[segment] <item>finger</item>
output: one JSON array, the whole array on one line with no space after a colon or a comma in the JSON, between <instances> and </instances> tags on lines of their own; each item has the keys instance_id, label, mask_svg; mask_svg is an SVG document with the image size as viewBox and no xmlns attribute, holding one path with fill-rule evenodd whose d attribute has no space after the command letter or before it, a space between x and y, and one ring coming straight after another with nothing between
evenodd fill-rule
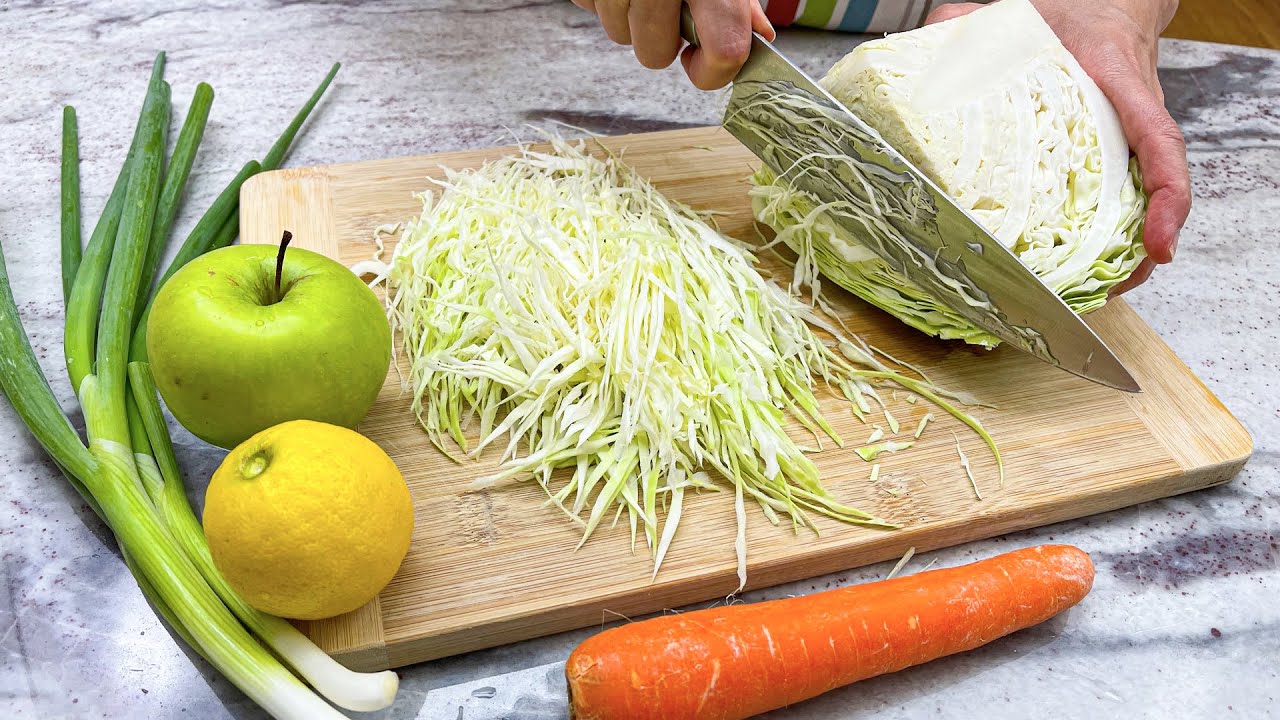
<instances>
[{"instance_id":1,"label":"finger","mask_svg":"<svg viewBox=\"0 0 1280 720\"><path fill-rule=\"evenodd\" d=\"M625 0L596 0L596 11L607 36L616 43L623 45L630 45L632 41L628 17L629 2Z\"/></svg>"},{"instance_id":2,"label":"finger","mask_svg":"<svg viewBox=\"0 0 1280 720\"><path fill-rule=\"evenodd\" d=\"M749 54L752 23L749 4L733 0L700 0L690 3L690 8L699 36L700 46L688 47L680 56L686 72L695 86L704 90L713 90L724 86L730 82L746 60Z\"/></svg>"},{"instance_id":3,"label":"finger","mask_svg":"<svg viewBox=\"0 0 1280 720\"><path fill-rule=\"evenodd\" d=\"M1163 264L1172 261L1176 249L1178 235L1188 216L1192 200L1184 139L1176 123L1163 106L1138 78L1138 74L1127 68L1120 68L1101 75L1099 84L1115 106L1127 139L1137 157L1149 203L1143 229L1143 241L1149 257L1156 263Z\"/></svg>"},{"instance_id":4,"label":"finger","mask_svg":"<svg viewBox=\"0 0 1280 720\"><path fill-rule=\"evenodd\" d=\"M982 3L963 2L961 3L949 3L939 6L929 13L925 20L926 25L937 23L963 16L983 7Z\"/></svg>"},{"instance_id":5,"label":"finger","mask_svg":"<svg viewBox=\"0 0 1280 720\"><path fill-rule=\"evenodd\" d=\"M1157 265L1149 258L1145 258L1130 276L1109 291L1108 297L1114 297L1129 291L1142 284L1149 278Z\"/></svg>"},{"instance_id":6,"label":"finger","mask_svg":"<svg viewBox=\"0 0 1280 720\"><path fill-rule=\"evenodd\" d=\"M573 4L582 9L590 12L595 13L595 4L594 0L572 0Z\"/></svg>"},{"instance_id":7,"label":"finger","mask_svg":"<svg viewBox=\"0 0 1280 720\"><path fill-rule=\"evenodd\" d=\"M632 0L628 14L631 38L637 59L647 68L656 69L666 68L676 59L682 42L679 33L679 15L681 4L678 0Z\"/></svg>"},{"instance_id":8,"label":"finger","mask_svg":"<svg viewBox=\"0 0 1280 720\"><path fill-rule=\"evenodd\" d=\"M763 8L758 0L753 0L750 5L751 17L751 24L753 31L759 34L771 42L776 39L776 31L769 20Z\"/></svg>"}]
</instances>

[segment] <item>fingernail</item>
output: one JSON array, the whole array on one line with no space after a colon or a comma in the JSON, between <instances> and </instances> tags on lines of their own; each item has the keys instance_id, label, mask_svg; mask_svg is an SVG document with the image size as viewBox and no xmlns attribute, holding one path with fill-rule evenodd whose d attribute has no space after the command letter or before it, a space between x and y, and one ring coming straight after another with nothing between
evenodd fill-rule
<instances>
[{"instance_id":1,"label":"fingernail","mask_svg":"<svg viewBox=\"0 0 1280 720\"><path fill-rule=\"evenodd\" d=\"M1171 262L1174 257L1177 250L1180 237L1180 231L1175 232L1173 240L1170 246L1169 253L1169 258Z\"/></svg>"}]
</instances>

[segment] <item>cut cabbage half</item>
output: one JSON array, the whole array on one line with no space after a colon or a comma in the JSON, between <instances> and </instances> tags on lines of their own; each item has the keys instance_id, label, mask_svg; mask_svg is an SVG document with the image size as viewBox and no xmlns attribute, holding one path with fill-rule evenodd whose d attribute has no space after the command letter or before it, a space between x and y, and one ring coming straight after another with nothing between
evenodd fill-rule
<instances>
[{"instance_id":1,"label":"cut cabbage half","mask_svg":"<svg viewBox=\"0 0 1280 720\"><path fill-rule=\"evenodd\" d=\"M1004 0L962 17L862 44L835 65L820 83L876 130L998 238L1079 314L1104 306L1108 291L1131 274L1144 256L1141 238L1146 199L1114 108L1027 0ZM798 277L813 286L818 273L928 334L994 348L998 341L895 271L832 220L837 209L821 207L817 199L790 186L765 168L754 174L751 194L756 218L772 227L801 258Z\"/></svg>"}]
</instances>

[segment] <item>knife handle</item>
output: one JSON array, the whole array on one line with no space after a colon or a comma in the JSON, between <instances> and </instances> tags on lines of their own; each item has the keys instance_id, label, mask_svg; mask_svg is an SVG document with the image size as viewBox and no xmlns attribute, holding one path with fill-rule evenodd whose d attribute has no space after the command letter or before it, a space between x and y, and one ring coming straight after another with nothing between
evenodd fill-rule
<instances>
[{"instance_id":1,"label":"knife handle","mask_svg":"<svg viewBox=\"0 0 1280 720\"><path fill-rule=\"evenodd\" d=\"M688 3L682 3L680 17L680 32L683 39L691 45L696 47L700 45L699 38Z\"/></svg>"}]
</instances>

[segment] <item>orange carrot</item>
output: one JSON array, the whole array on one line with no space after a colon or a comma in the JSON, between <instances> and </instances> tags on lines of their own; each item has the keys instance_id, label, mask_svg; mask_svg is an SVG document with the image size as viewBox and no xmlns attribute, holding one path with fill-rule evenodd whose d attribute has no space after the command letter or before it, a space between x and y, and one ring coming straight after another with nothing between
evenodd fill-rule
<instances>
[{"instance_id":1,"label":"orange carrot","mask_svg":"<svg viewBox=\"0 0 1280 720\"><path fill-rule=\"evenodd\" d=\"M844 685L971 649L1045 620L1078 603L1091 589L1094 573L1088 554L1070 545L1043 545L1011 552L972 564L775 601L727 606L662 617L610 629L587 639L574 650L566 665L572 718L576 720L737 720L795 703Z\"/></svg>"}]
</instances>

